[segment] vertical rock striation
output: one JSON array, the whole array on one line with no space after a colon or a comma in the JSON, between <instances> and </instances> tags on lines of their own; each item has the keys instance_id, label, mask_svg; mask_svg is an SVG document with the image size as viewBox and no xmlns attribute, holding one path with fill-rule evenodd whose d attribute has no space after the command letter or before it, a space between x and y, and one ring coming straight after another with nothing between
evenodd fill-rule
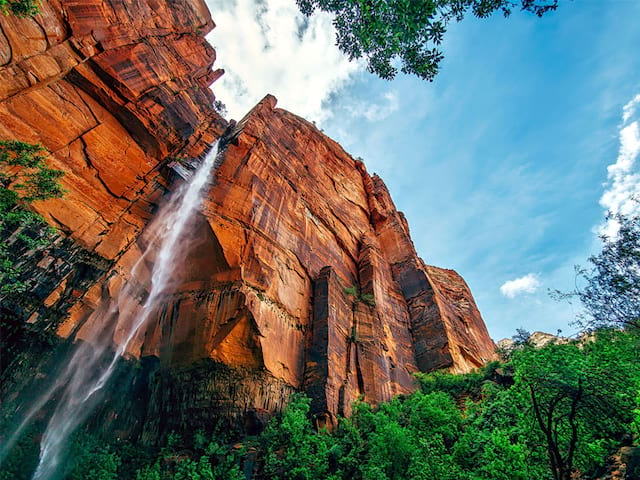
<instances>
[{"instance_id":1,"label":"vertical rock striation","mask_svg":"<svg viewBox=\"0 0 640 480\"><path fill-rule=\"evenodd\" d=\"M66 172L62 182L66 192L64 198L37 203L36 209L53 225L63 232L75 246L103 266L113 265L135 241L155 209L155 204L165 191L166 182L157 169L167 156L185 152L198 153L226 128L226 122L212 109L213 95L207 86L223 72L211 70L216 54L202 36L214 26L203 0L155 1L137 0L132 2L51 0L41 2L41 13L33 18L1 17L0 22L0 139L14 139L43 145L51 152L50 165ZM50 295L64 287L33 279L39 298L64 313L69 305L62 295ZM35 304L28 308L3 305L4 312L33 320L33 313L42 309ZM49 277L60 276L58 262L49 262ZM40 315L41 328L48 329L55 320ZM74 291L75 298L85 294L88 284ZM52 252L40 252L39 257L50 258ZM72 269L77 273L83 268L80 264Z\"/></svg>"},{"instance_id":2,"label":"vertical rock striation","mask_svg":"<svg viewBox=\"0 0 640 480\"><path fill-rule=\"evenodd\" d=\"M293 390L309 392L319 422L331 425L337 415L348 415L356 397L375 404L414 389L412 373L444 368L463 373L492 359L494 347L466 284L455 272L428 266L417 256L403 215L397 211L382 180L307 121L276 107L276 99L268 95L238 125L192 235L199 241L175 276L179 285L128 350L134 358L155 357L145 388L143 412L128 413L147 442L171 430L210 426L218 417L233 418L250 426L282 407ZM136 0L132 2L53 0L43 3L42 14L32 19L1 18L0 42L0 137L41 143L52 152L52 166L64 170L65 198L41 203L37 209L100 267L95 275L73 297L55 294L63 279L41 295L63 320L57 331L60 336L82 339L83 329L102 326L84 324L103 297L116 294L146 243L142 230L173 176L162 164L170 155L195 155L228 127L212 106L214 98L207 86L223 72L211 69L216 54L201 36L214 26L202 0ZM37 322L53 321L36 304ZM118 429L126 429L126 421L120 419ZM117 329L112 342L122 341Z\"/></svg>"},{"instance_id":3,"label":"vertical rock striation","mask_svg":"<svg viewBox=\"0 0 640 480\"><path fill-rule=\"evenodd\" d=\"M349 415L352 402L360 396L375 404L415 389L411 373L445 368L464 373L494 358L494 347L466 284L455 272L425 265L415 252L405 218L397 211L381 178L369 176L362 162L352 159L340 146L303 119L275 107L276 100L268 95L241 123L236 145L230 145L203 210L202 230L197 234L205 243L206 255L193 254L183 283L143 343L143 351L166 359L169 364L186 365L206 358L228 365L262 372L263 376L309 393L320 422L332 424L336 415ZM271 403L281 406L286 397ZM189 384L174 388L193 389Z\"/></svg>"},{"instance_id":4,"label":"vertical rock striation","mask_svg":"<svg viewBox=\"0 0 640 480\"><path fill-rule=\"evenodd\" d=\"M200 149L225 127L225 122L212 110L213 95L207 86L223 72L211 70L216 54L202 36L214 26L203 0L155 1L50 0L42 2L40 14L32 18L2 17L0 33L0 138L13 138L32 143L41 143L53 153L52 166L66 171L63 183L67 191L64 199L43 203L38 208L40 212L84 247L108 259L114 259L135 237L150 215L157 165L165 158L193 145Z\"/></svg>"}]
</instances>

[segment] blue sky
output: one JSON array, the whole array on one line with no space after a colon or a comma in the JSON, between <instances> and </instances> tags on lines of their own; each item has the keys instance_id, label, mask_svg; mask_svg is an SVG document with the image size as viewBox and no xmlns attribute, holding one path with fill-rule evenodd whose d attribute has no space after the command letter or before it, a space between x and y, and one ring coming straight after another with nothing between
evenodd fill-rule
<instances>
[{"instance_id":1,"label":"blue sky","mask_svg":"<svg viewBox=\"0 0 640 480\"><path fill-rule=\"evenodd\" d=\"M238 118L267 92L277 95L280 106L316 122L349 152L364 159L370 172L377 172L385 180L399 209L406 213L417 250L428 263L455 269L467 279L494 340L513 335L516 328L573 333L569 324L578 308L549 299L548 289L571 289L574 284L573 266L598 249L597 232L604 222L605 207L625 211L630 208L626 198L640 189L634 162L640 150L638 126L640 95L640 2L633 0L562 0L559 10L541 19L516 12L509 20L498 16L487 20L467 19L449 28L443 48L445 56L441 72L432 84L402 75L388 83L365 72L362 65L350 63L334 48L329 17L316 16L303 36L296 35L300 23L293 0L211 0L210 7L217 27L209 38L219 52L217 65L228 72L212 90L230 108L231 117ZM627 105L627 119L623 122L623 107Z\"/></svg>"}]
</instances>

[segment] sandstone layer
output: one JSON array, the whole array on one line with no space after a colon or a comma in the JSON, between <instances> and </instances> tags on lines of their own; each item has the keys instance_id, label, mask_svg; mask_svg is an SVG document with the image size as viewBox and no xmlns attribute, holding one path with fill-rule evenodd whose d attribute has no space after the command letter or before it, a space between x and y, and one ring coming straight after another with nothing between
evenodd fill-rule
<instances>
[{"instance_id":1,"label":"sandstone layer","mask_svg":"<svg viewBox=\"0 0 640 480\"><path fill-rule=\"evenodd\" d=\"M0 18L0 139L14 139L43 145L51 152L50 165L66 172L61 182L66 191L65 198L38 203L35 208L68 239L58 240L44 251L20 252L25 269L30 272L34 287L19 305L2 302L0 313L4 322L17 315L41 331L53 328L75 302L82 297L98 276L105 273L136 239L155 209L155 204L165 191L166 182L157 169L167 157L182 153L197 154L226 128L226 122L212 109L213 95L207 86L223 72L211 70L216 54L202 36L214 26L204 2L200 0L119 2L53 0L40 3L41 13L32 18L19 18L11 15Z\"/></svg>"},{"instance_id":2,"label":"sandstone layer","mask_svg":"<svg viewBox=\"0 0 640 480\"><path fill-rule=\"evenodd\" d=\"M53 154L51 166L64 170L63 185L67 192L64 199L42 203L37 210L84 247L108 259L115 259L137 235L151 214L150 204L157 196L157 166L163 159L196 144L195 149L201 148L224 129L226 123L212 110L213 95L207 86L223 72L211 70L216 54L202 36L214 26L203 0L159 1L50 0L42 2L40 14L32 18L2 16L0 32L0 138L43 144Z\"/></svg>"},{"instance_id":3,"label":"sandstone layer","mask_svg":"<svg viewBox=\"0 0 640 480\"><path fill-rule=\"evenodd\" d=\"M229 147L204 206L195 234L200 246L189 254L177 289L131 353L158 357L164 368L182 372L205 359L251 372L262 372L261 381L249 380L249 385L278 385L269 395L256 395L242 400L243 409L268 410L280 408L291 391L303 389L313 398L313 408L320 422L332 423L337 415L349 415L352 402L359 397L374 404L414 390L413 373L445 368L459 372L469 371L494 358L494 347L467 285L455 272L426 265L416 254L405 218L397 211L381 178L369 176L362 162L354 159L312 124L288 112L275 108L276 99L268 96L240 123L238 139ZM177 410L175 400L165 399L153 408L175 417L184 408L197 417L213 406L207 398L218 402L215 379L201 370L198 383L173 377L172 389L182 405ZM246 389L246 382L239 382L238 389Z\"/></svg>"},{"instance_id":4,"label":"sandstone layer","mask_svg":"<svg viewBox=\"0 0 640 480\"><path fill-rule=\"evenodd\" d=\"M158 363L145 379L144 398L134 423L150 442L169 430L209 426L217 416L240 417L249 423L281 408L293 390L309 392L319 422L332 423L337 415L348 415L356 397L375 404L414 389L412 373L445 368L464 373L494 358L494 347L467 285L455 272L426 265L416 254L405 218L397 211L382 180L307 121L275 107L276 101L269 95L232 130L212 108L213 96L207 86L222 73L211 69L216 54L201 36L214 26L202 0L116 2L63 0L44 3L42 14L32 19L3 18L0 36L0 137L41 143L52 152L51 165L64 171L65 198L39 203L38 210L84 253L76 263L63 254L34 256L48 283L39 294L43 304L26 313L31 326L55 327L60 336L81 339L86 329L106 327L91 313L120 289L145 246L143 230L166 189L179 179L166 165L169 156L198 154L225 130L233 137L191 234L198 240L175 277L179 285L128 349L132 357ZM79 282L78 273L86 263L96 266L89 281ZM60 259L68 265L65 275L45 275ZM113 343L122 342L122 327L115 325Z\"/></svg>"}]
</instances>

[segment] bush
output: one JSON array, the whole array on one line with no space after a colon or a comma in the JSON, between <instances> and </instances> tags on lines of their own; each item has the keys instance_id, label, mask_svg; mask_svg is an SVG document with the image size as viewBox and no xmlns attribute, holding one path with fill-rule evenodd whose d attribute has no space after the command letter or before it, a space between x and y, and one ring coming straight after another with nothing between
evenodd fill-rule
<instances>
[{"instance_id":1,"label":"bush","mask_svg":"<svg viewBox=\"0 0 640 480\"><path fill-rule=\"evenodd\" d=\"M0 11L6 15L12 14L21 17L35 16L41 11L37 1L31 0L0 0Z\"/></svg>"},{"instance_id":2,"label":"bush","mask_svg":"<svg viewBox=\"0 0 640 480\"><path fill-rule=\"evenodd\" d=\"M46 165L45 160L48 153L42 146L16 141L0 141L0 241L0 299L9 294L18 295L30 288L29 280L22 277L23 270L19 264L20 256L29 250L47 246L52 240L56 232L48 226L42 217L31 210L31 204L36 201L60 197L65 193L59 182L64 172L50 168Z\"/></svg>"}]
</instances>

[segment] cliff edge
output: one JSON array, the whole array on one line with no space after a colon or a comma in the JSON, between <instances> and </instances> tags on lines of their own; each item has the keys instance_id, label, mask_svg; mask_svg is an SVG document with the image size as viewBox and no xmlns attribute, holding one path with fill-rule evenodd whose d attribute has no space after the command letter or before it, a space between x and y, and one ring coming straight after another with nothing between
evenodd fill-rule
<instances>
[{"instance_id":1,"label":"cliff edge","mask_svg":"<svg viewBox=\"0 0 640 480\"><path fill-rule=\"evenodd\" d=\"M199 241L176 276L179 285L128 350L133 358L154 359L158 366L146 379L148 398L135 420L149 441L171 430L208 426L219 416L251 419L280 409L292 391L305 390L313 399L313 409L320 422L332 423L337 415L348 415L354 399L377 403L414 389L412 374L444 368L463 373L494 359L494 347L467 285L456 272L426 265L416 254L404 216L397 211L382 180L306 120L276 107L276 99L268 95L239 123L193 233ZM0 138L40 143L52 152L51 166L65 171L65 198L39 203L37 210L64 234L65 247L34 252L32 261L38 301L17 309L3 305L3 317L21 315L25 329L55 329L60 337L82 340L88 322L101 322L89 314L120 288L141 252L144 239L141 233L163 195L172 188L168 158L198 155L229 126L213 109L214 96L207 86L223 73L212 68L216 54L202 36L214 26L203 0L121 2L56 0L42 3L42 13L34 18L2 17L0 35Z\"/></svg>"}]
</instances>

